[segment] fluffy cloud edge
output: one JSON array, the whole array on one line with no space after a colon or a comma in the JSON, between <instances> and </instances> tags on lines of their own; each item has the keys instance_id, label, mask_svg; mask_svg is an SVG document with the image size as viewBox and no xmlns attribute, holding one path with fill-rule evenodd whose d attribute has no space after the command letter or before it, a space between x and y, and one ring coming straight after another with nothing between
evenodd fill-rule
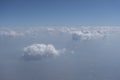
<instances>
[{"instance_id":1,"label":"fluffy cloud edge","mask_svg":"<svg viewBox=\"0 0 120 80\"><path fill-rule=\"evenodd\" d=\"M43 58L49 57L53 57L58 56L63 53L65 53L65 49L66 51L65 47L64 49L61 49L59 50L55 48L54 45L50 44L33 44L31 45L30 45L26 47L23 48L23 55L22 56L24 60L39 60Z\"/></svg>"}]
</instances>

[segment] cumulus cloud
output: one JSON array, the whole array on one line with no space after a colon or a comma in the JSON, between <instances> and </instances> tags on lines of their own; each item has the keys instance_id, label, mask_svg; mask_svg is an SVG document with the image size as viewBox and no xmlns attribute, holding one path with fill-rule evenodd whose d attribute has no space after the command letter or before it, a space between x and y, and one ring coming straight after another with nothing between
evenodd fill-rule
<instances>
[{"instance_id":1,"label":"cumulus cloud","mask_svg":"<svg viewBox=\"0 0 120 80\"><path fill-rule=\"evenodd\" d=\"M88 40L92 39L105 38L106 34L100 33L100 31L90 32L92 31L83 31L85 32L79 31L73 31L71 32L72 38L72 39L76 41L79 40Z\"/></svg>"},{"instance_id":2,"label":"cumulus cloud","mask_svg":"<svg viewBox=\"0 0 120 80\"><path fill-rule=\"evenodd\" d=\"M45 45L47 44L32 44L32 45L25 47L24 46L23 53L24 51L23 58L26 60L38 60L45 57L51 57L61 55L59 54L64 53L65 49L58 50L51 44Z\"/></svg>"}]
</instances>

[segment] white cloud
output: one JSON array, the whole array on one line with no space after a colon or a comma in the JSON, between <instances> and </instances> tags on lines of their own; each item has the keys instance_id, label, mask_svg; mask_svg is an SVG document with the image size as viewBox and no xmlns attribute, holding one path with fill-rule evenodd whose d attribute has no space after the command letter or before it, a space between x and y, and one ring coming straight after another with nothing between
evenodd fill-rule
<instances>
[{"instance_id":1,"label":"white cloud","mask_svg":"<svg viewBox=\"0 0 120 80\"><path fill-rule=\"evenodd\" d=\"M1 30L0 32L0 36L5 37L18 37L23 36L25 35L21 32L19 32L12 30Z\"/></svg>"},{"instance_id":2,"label":"white cloud","mask_svg":"<svg viewBox=\"0 0 120 80\"><path fill-rule=\"evenodd\" d=\"M70 36L73 38L69 38L76 41L77 39L77 41L81 40L85 40L98 39L104 39L112 35L113 34L117 34L115 33L120 34L119 31L120 31L120 27L110 27L106 26L102 27L87 27L83 26L85 27L64 27L54 28L54 31L52 28L52 33L55 33L57 36L58 33L62 33L63 35L61 36ZM49 33L49 30L48 31Z\"/></svg>"},{"instance_id":3,"label":"white cloud","mask_svg":"<svg viewBox=\"0 0 120 80\"><path fill-rule=\"evenodd\" d=\"M94 32L90 31L87 31L83 30L85 31L72 31L70 32L72 36L72 39L75 40L88 40L92 39L105 38L105 36L108 34L100 33L100 31L92 31Z\"/></svg>"},{"instance_id":4,"label":"white cloud","mask_svg":"<svg viewBox=\"0 0 120 80\"><path fill-rule=\"evenodd\" d=\"M71 36L71 37L68 38L71 39L72 36L72 38L74 40L86 40L95 39L104 38L110 36L112 34L116 34L117 32L117 35L120 30L120 27L33 27L31 28L27 28L23 29L25 28L17 29L8 29L10 28L4 29L0 29L0 37L4 37L2 36L9 37L22 37L20 36L24 37L22 36L28 37L35 38L39 39L38 38L42 39L41 37L47 38L48 36L54 38L56 38L56 35L58 38L58 36L62 38L64 35L64 37L67 36Z\"/></svg>"},{"instance_id":5,"label":"white cloud","mask_svg":"<svg viewBox=\"0 0 120 80\"><path fill-rule=\"evenodd\" d=\"M64 53L65 49L58 50L51 44L45 45L47 44L33 44L31 45L26 47L25 46L23 50L24 52L23 57L25 58L23 59L30 60L34 59L35 60L40 59L46 57L51 57L49 56L53 57L51 56L57 56L61 54L62 53Z\"/></svg>"}]
</instances>

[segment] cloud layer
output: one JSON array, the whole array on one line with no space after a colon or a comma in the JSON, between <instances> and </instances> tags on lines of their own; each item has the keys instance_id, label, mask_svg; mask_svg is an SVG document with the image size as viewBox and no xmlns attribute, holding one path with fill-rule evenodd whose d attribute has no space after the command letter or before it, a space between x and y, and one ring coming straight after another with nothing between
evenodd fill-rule
<instances>
[{"instance_id":1,"label":"cloud layer","mask_svg":"<svg viewBox=\"0 0 120 80\"><path fill-rule=\"evenodd\" d=\"M16 28L18 29L12 28L0 28L0 39L1 43L3 39L4 42L4 40L16 42L16 40L19 45L19 43L21 44L22 42L25 46L25 43L27 47L25 47L23 49L23 53L24 53L22 57L27 60L35 60L40 59L46 57L50 57L57 56L64 52L65 50L66 49L61 49L59 50L55 48L52 44L56 44L59 47L64 47L68 50L74 48L78 47L76 45L77 42L81 43L81 41L88 40L98 40L98 41L102 39L104 40L107 39L111 40L111 38L112 35L115 36L113 38L118 38L120 34L120 27L34 27L28 28L22 27L20 28ZM31 43L37 43L35 42L40 43L51 43L49 44L34 44ZM74 49L71 53L75 53ZM19 38L21 42L21 43L19 42ZM33 45L29 45L29 47L28 44L31 44ZM22 44L21 46L23 47ZM14 37L14 41L13 39ZM80 43L79 45L81 45Z\"/></svg>"},{"instance_id":2,"label":"cloud layer","mask_svg":"<svg viewBox=\"0 0 120 80\"><path fill-rule=\"evenodd\" d=\"M18 37L23 36L25 35L21 32L18 32L14 30L1 30L0 33L0 38L1 36L4 37Z\"/></svg>"},{"instance_id":3,"label":"cloud layer","mask_svg":"<svg viewBox=\"0 0 120 80\"><path fill-rule=\"evenodd\" d=\"M119 33L120 35L119 30L120 32L120 27L35 27L37 28L32 27L34 28L18 29L8 29L10 28L4 29L0 29L0 37L26 37L37 38L37 39L41 37L49 37L47 36L55 38L57 36L61 37L66 36L71 36L71 38L69 37L70 39L75 40L86 40L95 39L109 37L109 35L117 33Z\"/></svg>"},{"instance_id":4,"label":"cloud layer","mask_svg":"<svg viewBox=\"0 0 120 80\"><path fill-rule=\"evenodd\" d=\"M25 47L24 46L23 53L24 51L23 58L26 60L37 60L42 58L49 57L57 56L64 52L65 50L66 49L58 50L51 44L45 45L47 44L32 44L32 45Z\"/></svg>"}]
</instances>

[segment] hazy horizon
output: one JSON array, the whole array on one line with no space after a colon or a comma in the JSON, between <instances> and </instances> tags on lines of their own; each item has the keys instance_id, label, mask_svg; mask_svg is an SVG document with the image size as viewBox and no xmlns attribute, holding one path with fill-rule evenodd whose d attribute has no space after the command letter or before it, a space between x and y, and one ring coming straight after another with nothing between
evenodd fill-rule
<instances>
[{"instance_id":1,"label":"hazy horizon","mask_svg":"<svg viewBox=\"0 0 120 80\"><path fill-rule=\"evenodd\" d=\"M120 48L120 0L0 0L0 80L120 80Z\"/></svg>"}]
</instances>

